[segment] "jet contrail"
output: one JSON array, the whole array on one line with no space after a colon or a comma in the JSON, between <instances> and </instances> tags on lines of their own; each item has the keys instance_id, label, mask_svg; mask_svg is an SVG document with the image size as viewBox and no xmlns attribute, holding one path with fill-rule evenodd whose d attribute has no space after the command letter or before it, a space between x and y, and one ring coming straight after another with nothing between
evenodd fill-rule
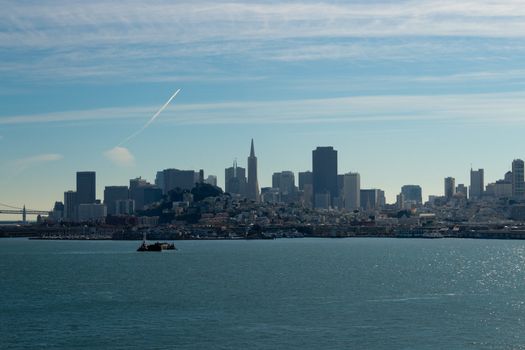
<instances>
[{"instance_id":1,"label":"jet contrail","mask_svg":"<svg viewBox=\"0 0 525 350\"><path fill-rule=\"evenodd\" d=\"M169 104L177 95L181 90L182 89L178 89L169 99L151 118L143 127L129 136L117 145L116 147L118 147L122 145L135 137L145 130L158 116Z\"/></svg>"}]
</instances>

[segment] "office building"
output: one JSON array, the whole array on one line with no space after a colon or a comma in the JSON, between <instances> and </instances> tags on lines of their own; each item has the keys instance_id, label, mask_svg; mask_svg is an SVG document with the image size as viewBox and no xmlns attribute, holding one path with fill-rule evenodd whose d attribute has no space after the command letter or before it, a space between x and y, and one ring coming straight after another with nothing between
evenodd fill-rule
<instances>
[{"instance_id":1,"label":"office building","mask_svg":"<svg viewBox=\"0 0 525 350\"><path fill-rule=\"evenodd\" d=\"M382 199L381 197L382 195L381 193L382 191L378 189L361 189L360 192L360 207L363 209L367 210L371 210L378 209L380 206ZM383 196L384 196L384 192L383 192Z\"/></svg>"},{"instance_id":2,"label":"office building","mask_svg":"<svg viewBox=\"0 0 525 350\"><path fill-rule=\"evenodd\" d=\"M161 172L158 172L156 178L155 183L159 189L160 187L164 195L169 194L169 191L176 189L186 190L190 190L194 188L196 183L200 181L200 175L204 176L204 173L196 172L192 170L183 170L175 169L169 168L171 169L165 169Z\"/></svg>"},{"instance_id":3,"label":"office building","mask_svg":"<svg viewBox=\"0 0 525 350\"><path fill-rule=\"evenodd\" d=\"M235 159L233 166L225 169L225 192L228 193L244 197L246 194L247 179L246 178L246 172L245 168L237 166L237 162Z\"/></svg>"},{"instance_id":4,"label":"office building","mask_svg":"<svg viewBox=\"0 0 525 350\"><path fill-rule=\"evenodd\" d=\"M337 151L332 148L334 147L318 147L312 151L312 165L313 189L314 205L315 207L317 202L324 205L327 202L333 205L332 201L338 196ZM319 200L316 199L319 195ZM328 195L328 202L326 199Z\"/></svg>"},{"instance_id":5,"label":"office building","mask_svg":"<svg viewBox=\"0 0 525 350\"><path fill-rule=\"evenodd\" d=\"M127 186L106 186L104 190L104 203L107 208L107 215L117 215L116 205L117 200L127 200L129 197L129 190Z\"/></svg>"},{"instance_id":6,"label":"office building","mask_svg":"<svg viewBox=\"0 0 525 350\"><path fill-rule=\"evenodd\" d=\"M93 203L89 204L80 204L78 207L78 221L83 222L103 222L107 214L106 206L102 204L98 203Z\"/></svg>"},{"instance_id":7,"label":"office building","mask_svg":"<svg viewBox=\"0 0 525 350\"><path fill-rule=\"evenodd\" d=\"M450 200L455 194L456 193L455 180L453 177L448 177L444 179L444 193L447 200Z\"/></svg>"},{"instance_id":8,"label":"office building","mask_svg":"<svg viewBox=\"0 0 525 350\"><path fill-rule=\"evenodd\" d=\"M412 205L421 205L422 203L422 190L420 186L418 185L404 185L401 189L401 193L404 197L405 201L405 203Z\"/></svg>"},{"instance_id":9,"label":"office building","mask_svg":"<svg viewBox=\"0 0 525 350\"><path fill-rule=\"evenodd\" d=\"M516 198L522 198L525 193L525 189L524 166L524 161L520 159L515 159L512 163L512 196Z\"/></svg>"},{"instance_id":10,"label":"office building","mask_svg":"<svg viewBox=\"0 0 525 350\"><path fill-rule=\"evenodd\" d=\"M360 207L360 173L353 173L351 172L344 175L343 195L344 199L344 208L349 211L358 210Z\"/></svg>"},{"instance_id":11,"label":"office building","mask_svg":"<svg viewBox=\"0 0 525 350\"><path fill-rule=\"evenodd\" d=\"M483 195L484 185L484 169L479 169L476 171L472 169L471 168L470 175L470 189L469 198L474 200L479 199L481 199Z\"/></svg>"},{"instance_id":12,"label":"office building","mask_svg":"<svg viewBox=\"0 0 525 350\"><path fill-rule=\"evenodd\" d=\"M96 199L96 173L93 171L85 171L81 172L76 172L76 183L77 203L78 205L83 204L90 204L95 203Z\"/></svg>"},{"instance_id":13,"label":"office building","mask_svg":"<svg viewBox=\"0 0 525 350\"><path fill-rule=\"evenodd\" d=\"M299 180L299 190L304 191L305 189L305 185L313 185L313 173L310 171L307 171L303 172L299 172L299 176L298 174Z\"/></svg>"},{"instance_id":14,"label":"office building","mask_svg":"<svg viewBox=\"0 0 525 350\"><path fill-rule=\"evenodd\" d=\"M76 221L77 217L77 206L78 208L77 199L77 193L74 191L67 191L65 192L64 193L64 219L68 221Z\"/></svg>"}]
</instances>

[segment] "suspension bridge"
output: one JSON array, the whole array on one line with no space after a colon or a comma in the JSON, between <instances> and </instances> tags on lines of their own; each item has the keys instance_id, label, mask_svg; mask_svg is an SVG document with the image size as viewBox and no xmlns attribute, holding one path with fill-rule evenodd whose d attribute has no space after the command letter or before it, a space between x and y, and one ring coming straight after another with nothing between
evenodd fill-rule
<instances>
[{"instance_id":1,"label":"suspension bridge","mask_svg":"<svg viewBox=\"0 0 525 350\"><path fill-rule=\"evenodd\" d=\"M2 203L0 203L0 214L13 215L22 215L22 222L26 223L27 215L48 215L50 211L37 210L31 209L27 209L24 204L22 208ZM3 208L8 208L6 209Z\"/></svg>"}]
</instances>

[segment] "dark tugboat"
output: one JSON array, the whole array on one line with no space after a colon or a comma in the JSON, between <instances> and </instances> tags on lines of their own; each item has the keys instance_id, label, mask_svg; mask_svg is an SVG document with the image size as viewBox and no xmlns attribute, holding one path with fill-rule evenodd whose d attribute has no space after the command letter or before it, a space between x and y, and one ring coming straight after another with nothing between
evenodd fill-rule
<instances>
[{"instance_id":1,"label":"dark tugboat","mask_svg":"<svg viewBox=\"0 0 525 350\"><path fill-rule=\"evenodd\" d=\"M143 242L142 243L137 250L139 252L160 252L164 250L176 250L175 244L171 244L166 242L157 242L153 244L147 244L146 241L146 234L144 234Z\"/></svg>"}]
</instances>

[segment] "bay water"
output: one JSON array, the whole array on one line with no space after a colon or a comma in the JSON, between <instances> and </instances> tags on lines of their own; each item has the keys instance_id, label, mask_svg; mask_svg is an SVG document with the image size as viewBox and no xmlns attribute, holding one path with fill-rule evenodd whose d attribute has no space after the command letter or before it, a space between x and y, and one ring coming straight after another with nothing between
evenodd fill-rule
<instances>
[{"instance_id":1,"label":"bay water","mask_svg":"<svg viewBox=\"0 0 525 350\"><path fill-rule=\"evenodd\" d=\"M178 241L176 251L141 253L135 251L140 242L118 241L44 241L21 239L0 239L0 349L7 349L301 349L525 349L525 241L438 239L393 239L351 238L347 239L284 239L261 241Z\"/></svg>"}]
</instances>

